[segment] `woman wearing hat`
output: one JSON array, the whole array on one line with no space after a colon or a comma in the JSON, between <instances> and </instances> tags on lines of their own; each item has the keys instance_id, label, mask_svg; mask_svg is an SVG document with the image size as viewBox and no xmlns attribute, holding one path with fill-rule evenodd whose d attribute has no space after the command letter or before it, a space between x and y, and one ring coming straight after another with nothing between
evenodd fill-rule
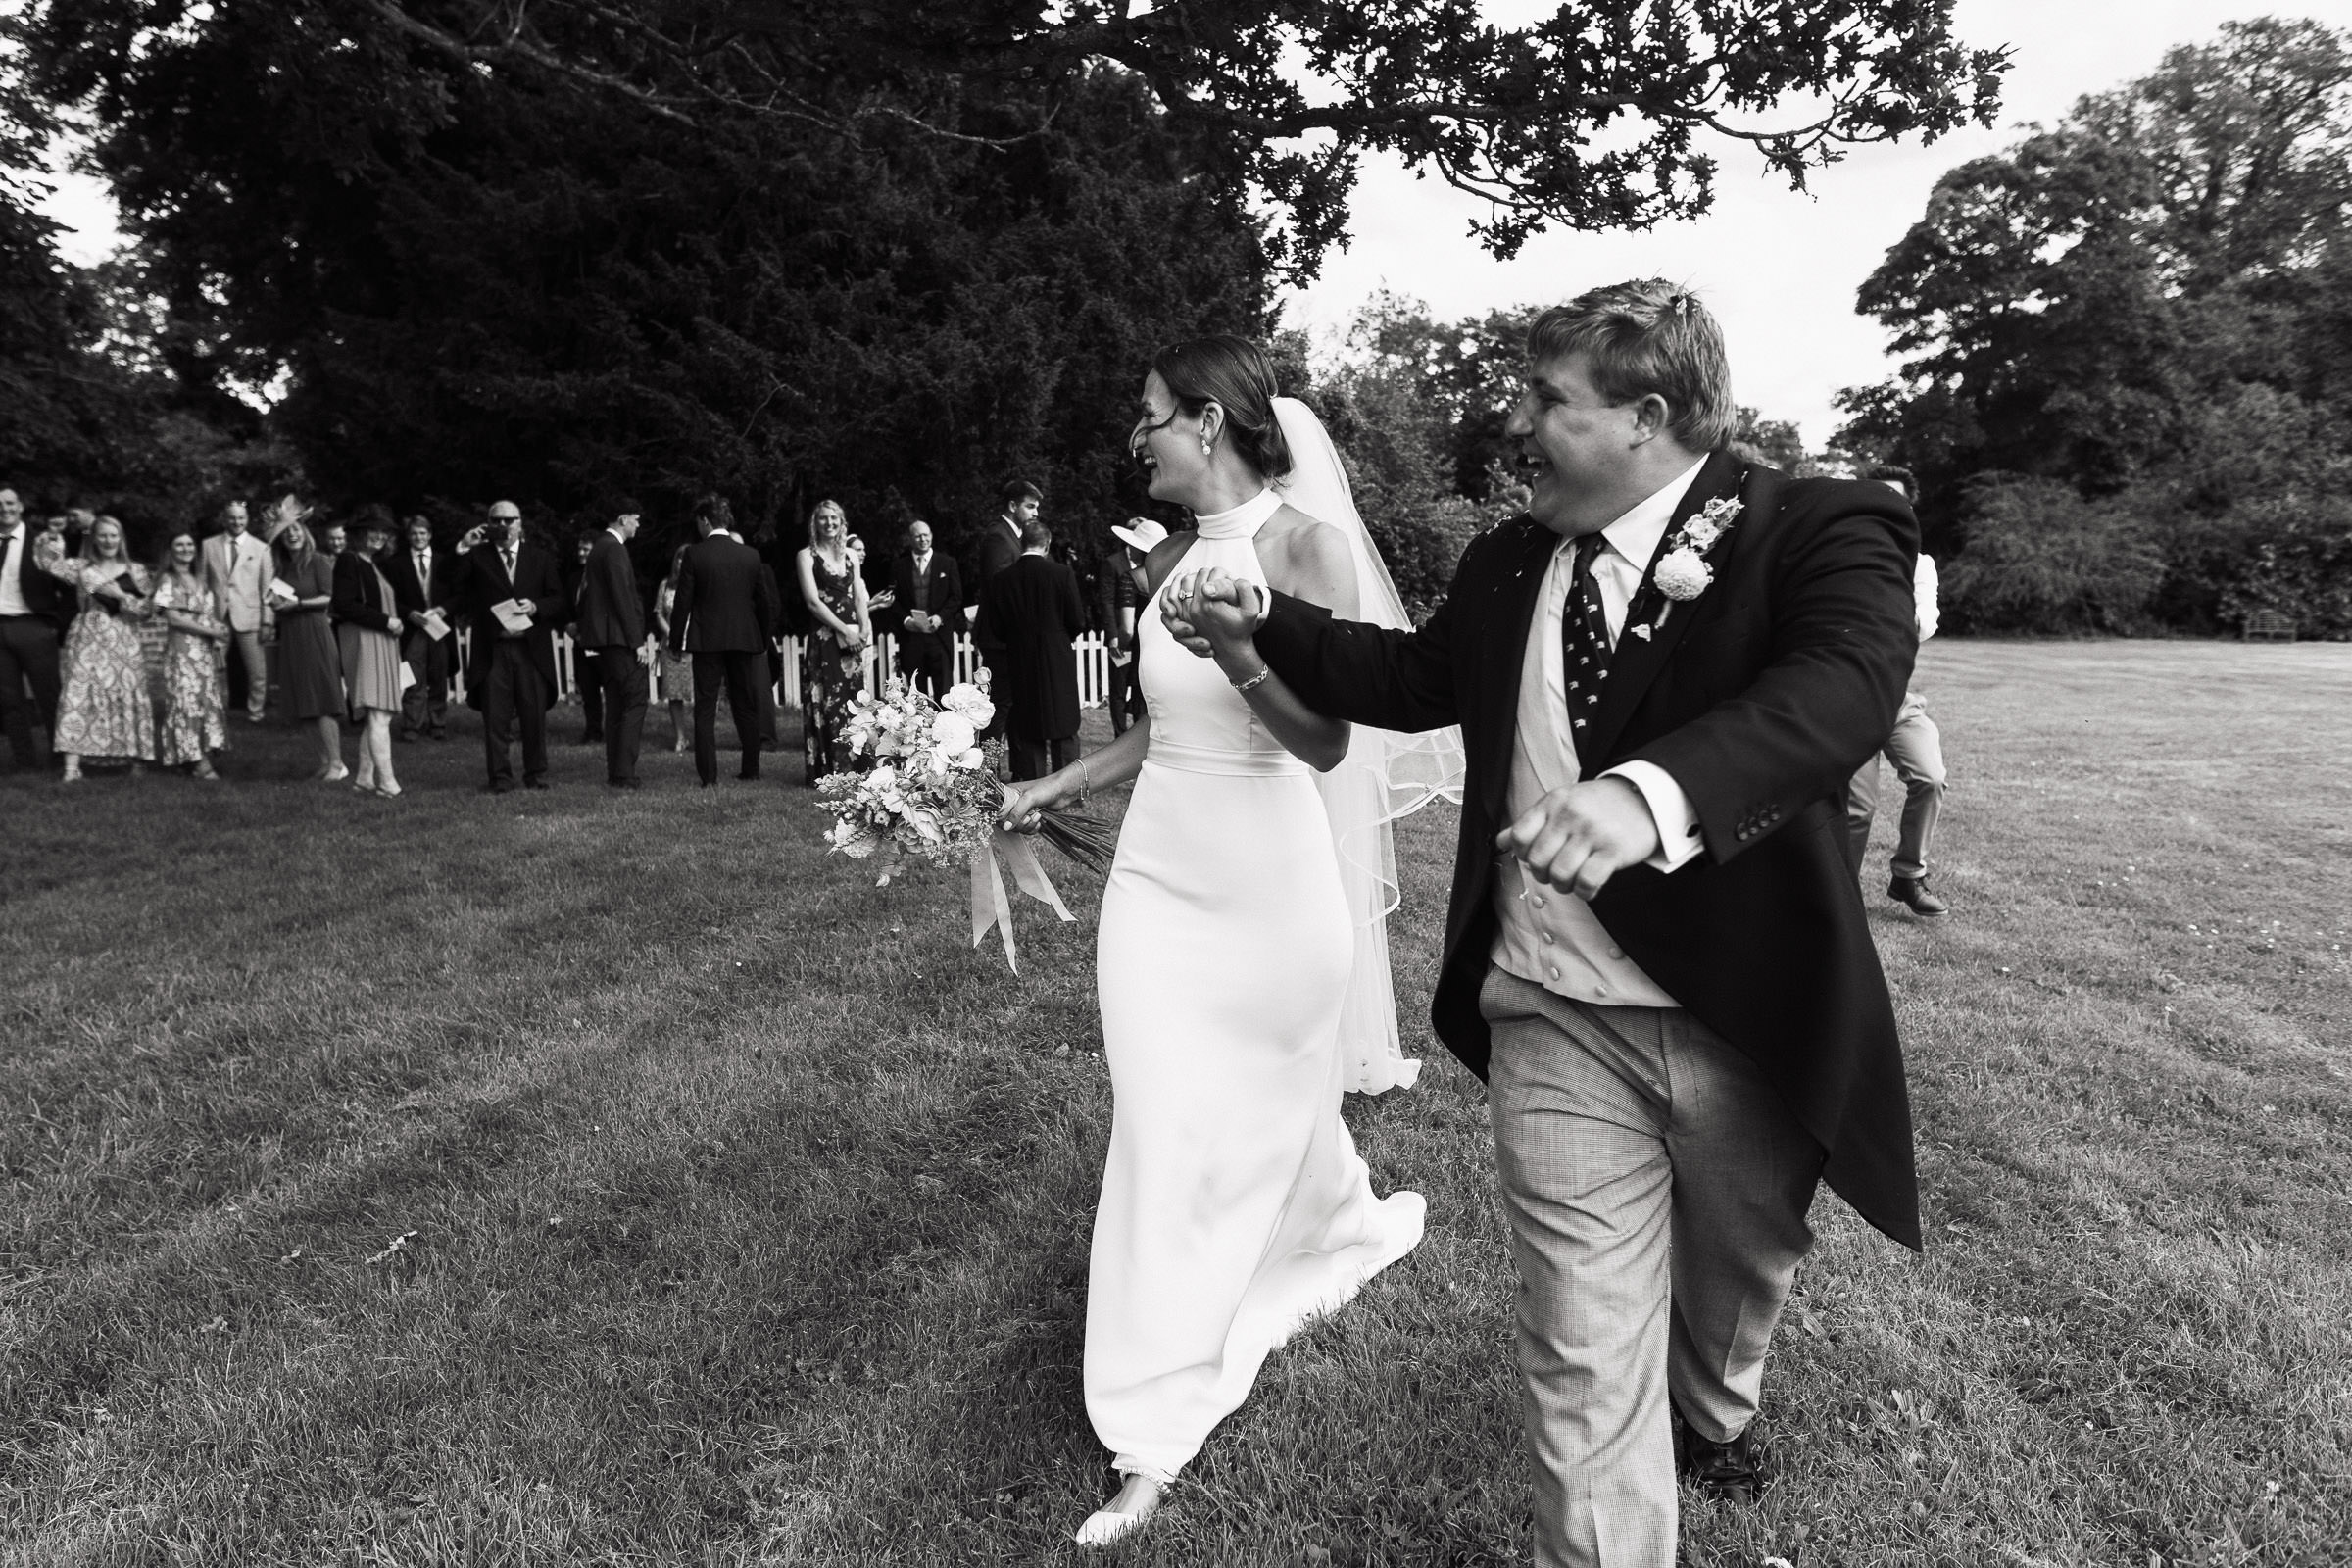
<instances>
[{"instance_id":1,"label":"woman wearing hat","mask_svg":"<svg viewBox=\"0 0 2352 1568\"><path fill-rule=\"evenodd\" d=\"M276 552L276 575L269 590L275 608L281 680L289 710L298 723L314 726L321 762L314 777L328 783L351 777L340 756L339 722L345 707L340 657L328 615L333 597L333 569L329 558L316 549L307 522L308 512L289 493L273 508L266 520L265 539Z\"/></svg>"},{"instance_id":2,"label":"woman wearing hat","mask_svg":"<svg viewBox=\"0 0 2352 1568\"><path fill-rule=\"evenodd\" d=\"M1108 530L1121 541L1123 559L1105 563L1103 581L1107 612L1104 624L1111 639L1108 705L1115 734L1123 734L1143 712L1136 635L1138 609L1151 591L1146 564L1152 550L1166 539L1169 530L1152 518L1136 516Z\"/></svg>"}]
</instances>

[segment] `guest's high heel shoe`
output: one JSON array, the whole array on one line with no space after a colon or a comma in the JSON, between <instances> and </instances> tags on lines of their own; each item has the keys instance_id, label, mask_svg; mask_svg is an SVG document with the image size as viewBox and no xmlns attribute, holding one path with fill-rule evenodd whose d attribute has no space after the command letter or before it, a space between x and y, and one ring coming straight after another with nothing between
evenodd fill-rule
<instances>
[{"instance_id":1,"label":"guest's high heel shoe","mask_svg":"<svg viewBox=\"0 0 2352 1568\"><path fill-rule=\"evenodd\" d=\"M1129 1476L1119 1494L1105 1507L1090 1515L1074 1539L1083 1546L1105 1546L1128 1537L1138 1530L1156 1512L1164 1490L1159 1484L1138 1476Z\"/></svg>"}]
</instances>

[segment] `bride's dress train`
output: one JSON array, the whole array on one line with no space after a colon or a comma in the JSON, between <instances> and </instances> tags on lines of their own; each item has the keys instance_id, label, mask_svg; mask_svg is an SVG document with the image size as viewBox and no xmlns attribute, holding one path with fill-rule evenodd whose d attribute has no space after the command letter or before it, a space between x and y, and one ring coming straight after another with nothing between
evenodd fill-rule
<instances>
[{"instance_id":1,"label":"bride's dress train","mask_svg":"<svg viewBox=\"0 0 2352 1568\"><path fill-rule=\"evenodd\" d=\"M1266 1355L1305 1322L1348 1301L1367 1279L1419 1244L1425 1204L1413 1192L1378 1199L1340 1111L1346 1079L1340 1026L1358 940L1317 777L1271 737L1212 663L1177 647L1160 621L1156 594L1139 616L1141 674L1153 727L1102 903L1098 981L1116 1109L1092 1249L1084 1379L1089 1417L1122 1472L1165 1483L1191 1460L1214 1426L1244 1401ZM1204 517L1181 572L1211 566L1263 583L1252 538L1280 504L1271 491L1236 512Z\"/></svg>"}]
</instances>

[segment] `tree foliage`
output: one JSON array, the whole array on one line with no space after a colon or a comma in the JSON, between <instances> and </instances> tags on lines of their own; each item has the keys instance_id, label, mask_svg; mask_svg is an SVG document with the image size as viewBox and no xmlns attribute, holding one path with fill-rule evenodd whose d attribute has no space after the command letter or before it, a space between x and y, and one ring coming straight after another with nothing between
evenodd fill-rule
<instances>
[{"instance_id":1,"label":"tree foliage","mask_svg":"<svg viewBox=\"0 0 2352 1568\"><path fill-rule=\"evenodd\" d=\"M144 46L135 70L108 79L96 157L154 254L145 282L168 331L157 351L186 385L214 398L283 372L288 390L274 417L330 500L382 499L432 511L504 493L557 515L634 495L674 528L690 496L716 489L790 546L812 501L833 494L882 550L915 514L954 528L992 512L997 485L1013 472L1044 481L1063 520L1094 528L1121 502L1125 435L1145 359L1160 343L1203 330L1264 331L1268 293L1258 226L1203 171L1134 75L1098 66L1059 85L1053 123L1020 138L948 137L885 118L852 140L785 117L739 115L694 124L548 74L486 74L416 42L392 21L353 32L336 7L225 7ZM1030 107L964 101L962 123L1017 126Z\"/></svg>"},{"instance_id":2,"label":"tree foliage","mask_svg":"<svg viewBox=\"0 0 2352 1568\"><path fill-rule=\"evenodd\" d=\"M1855 142L1939 132L1991 115L2003 58L1954 40L1948 0L1568 4L1531 25L1490 26L1470 0L1201 0L1144 8L1114 0L312 0L161 8L135 0L33 0L24 33L30 83L94 120L91 166L111 179L141 258L152 355L195 416L228 424L260 386L285 392L273 417L329 498L421 505L500 493L560 513L628 492L658 508L711 487L789 535L817 494L838 494L861 531L885 537L915 514L954 528L981 514L1007 472L1042 478L1065 521L1134 511L1121 443L1138 373L1151 348L1200 330L1270 331L1270 279L1305 275L1341 236L1358 160L1385 149L1494 202L1486 242L1507 256L1541 225L1642 226L1707 206L1717 146L1751 145L1794 181ZM1448 493L1479 495L1500 431L1494 416L1456 443ZM1490 356L1474 349L1430 381L1470 397Z\"/></svg>"},{"instance_id":3,"label":"tree foliage","mask_svg":"<svg viewBox=\"0 0 2352 1568\"><path fill-rule=\"evenodd\" d=\"M1923 216L1862 288L1858 307L1887 326L1905 362L1896 379L1844 393L1846 445L1901 461L1923 478L1930 545L1948 553L2009 526L1971 509L2011 490L1969 486L1973 477L2005 473L2054 481L2142 518L2167 564L2148 605L2167 623L2193 629L2226 625L2262 598L2278 599L2292 571L2251 577L2264 550L2322 571L2330 555L2278 538L2280 516L2315 515L2352 449L2352 35L2311 22L2226 24L2215 43L2173 50L2151 76L2081 102L2062 123L1944 175ZM2303 617L2310 631L2352 634L2352 622L2319 611Z\"/></svg>"},{"instance_id":4,"label":"tree foliage","mask_svg":"<svg viewBox=\"0 0 2352 1568\"><path fill-rule=\"evenodd\" d=\"M1749 144L1795 182L1849 145L1991 122L2005 52L1963 48L1950 29L1950 0L1732 0L1687 8L1619 0L1561 5L1549 19L1517 27L1485 24L1473 0L1208 0L1142 7L1116 0L670 0L622 8L598 0L312 0L267 8L261 30L311 35L328 72L366 99L378 96L384 68L407 77L427 58L443 66L438 79L569 85L674 123L704 128L749 117L860 144L914 130L949 141L1045 136L1078 84L1105 61L1148 83L1158 106L1231 189L1262 191L1286 217L1275 248L1301 276L1345 230L1347 202L1362 155L1388 149L1494 204L1485 238L1505 257L1541 226L1639 227L1704 210L1713 192L1712 144ZM98 94L105 117L153 66L183 52L189 14L120 0L47 0L42 29L61 91ZM412 111L427 122L441 106L426 96ZM972 104L1002 111L976 123Z\"/></svg>"}]
</instances>

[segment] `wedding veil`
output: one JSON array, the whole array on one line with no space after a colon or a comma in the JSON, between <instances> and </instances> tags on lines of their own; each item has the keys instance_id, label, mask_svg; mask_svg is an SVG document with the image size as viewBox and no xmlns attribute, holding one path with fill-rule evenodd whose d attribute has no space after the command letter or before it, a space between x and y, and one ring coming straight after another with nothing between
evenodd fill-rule
<instances>
[{"instance_id":1,"label":"wedding veil","mask_svg":"<svg viewBox=\"0 0 2352 1568\"><path fill-rule=\"evenodd\" d=\"M1385 919L1399 902L1392 823L1441 796L1459 804L1466 758L1457 726L1416 735L1354 726L1347 759L1316 779L1327 809L1354 929L1354 962L1339 1028L1348 1090L1376 1094L1416 1081L1420 1064L1401 1054ZM1349 542L1358 583L1358 620L1389 629L1412 628L1396 586L1357 512L1341 459L1315 413L1294 398L1275 398L1274 409L1295 466L1277 487L1288 505L1340 530Z\"/></svg>"}]
</instances>

